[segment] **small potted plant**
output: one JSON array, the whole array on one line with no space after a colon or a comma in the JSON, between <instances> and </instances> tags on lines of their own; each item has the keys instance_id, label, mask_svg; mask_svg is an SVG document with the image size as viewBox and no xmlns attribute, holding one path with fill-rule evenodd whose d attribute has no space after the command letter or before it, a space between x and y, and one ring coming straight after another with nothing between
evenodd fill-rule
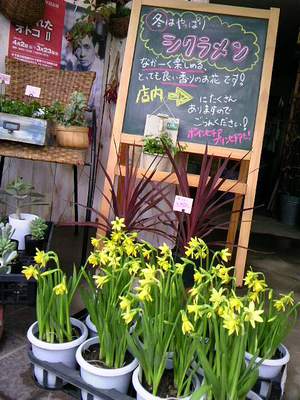
<instances>
[{"instance_id":1,"label":"small potted plant","mask_svg":"<svg viewBox=\"0 0 300 400\"><path fill-rule=\"evenodd\" d=\"M46 205L47 203L41 201L44 197L44 195L36 192L34 192L34 188L30 183L24 182L22 178L18 177L13 181L8 184L4 190L0 190L0 194L1 194L14 200L16 208L14 213L9 215L9 222L12 227L14 231L12 238L17 240L19 244L18 247L19 250L25 250L25 243L24 236L30 233L30 225L31 221L38 217L37 215L26 213L21 212L22 209L28 207L42 205ZM11 202L8 202L5 198L1 201L7 205L7 206L11 206Z\"/></svg>"},{"instance_id":2,"label":"small potted plant","mask_svg":"<svg viewBox=\"0 0 300 400\"><path fill-rule=\"evenodd\" d=\"M85 112L87 111L87 101L84 95L80 92L73 92L70 98L69 102L65 108L63 114L58 114L56 121L55 129L56 141L58 145L64 147L81 149L85 149L89 147L89 143L88 128L85 116Z\"/></svg>"},{"instance_id":3,"label":"small potted plant","mask_svg":"<svg viewBox=\"0 0 300 400\"><path fill-rule=\"evenodd\" d=\"M37 321L32 324L28 330L27 337L32 347L32 351L35 357L43 361L53 362L57 363L61 362L71 368L75 368L76 363L75 358L75 354L77 347L86 340L88 332L86 326L80 321L70 317L70 306L74 295L81 280L83 268L79 274L78 274L74 265L73 273L68 279L61 268L58 256L52 251L46 253L38 250L35 257L35 265L31 265L23 268L22 272L27 279L34 278L37 282L37 288L36 309ZM55 374L48 372L45 388L55 388L57 383L57 378ZM34 364L34 374L39 384L44 386L43 373L43 368Z\"/></svg>"},{"instance_id":4,"label":"small potted plant","mask_svg":"<svg viewBox=\"0 0 300 400\"><path fill-rule=\"evenodd\" d=\"M87 260L98 272L94 275L86 271L84 275L88 284L86 289L82 289L83 299L91 320L97 329L97 337L90 338L79 347L76 353L76 358L80 368L82 378L87 383L99 389L115 389L123 393L127 392L133 370L137 367L138 361L129 353L126 338L126 325L122 317L122 311L119 306L121 300L126 297L134 282L135 276L140 264L136 258L140 246L136 241L136 234L124 232L124 219L117 219L112 222L113 228L110 238L93 239L94 250ZM83 390L81 398L86 399L87 394Z\"/></svg>"},{"instance_id":5,"label":"small potted plant","mask_svg":"<svg viewBox=\"0 0 300 400\"><path fill-rule=\"evenodd\" d=\"M141 158L141 168L146 169L151 168L159 170L157 171L172 172L172 165L168 158L166 154L166 148L168 148L172 155L175 156L179 150L178 146L174 145L171 137L164 131L160 136L145 136L143 142L143 150Z\"/></svg>"},{"instance_id":6,"label":"small potted plant","mask_svg":"<svg viewBox=\"0 0 300 400\"><path fill-rule=\"evenodd\" d=\"M35 255L36 249L43 250L45 249L45 242L46 234L48 227L48 226L45 221L41 218L37 218L33 220L32 220L30 224L30 234L26 235L25 238L25 246L26 254L30 256L31 256Z\"/></svg>"},{"instance_id":7,"label":"small potted plant","mask_svg":"<svg viewBox=\"0 0 300 400\"><path fill-rule=\"evenodd\" d=\"M6 223L7 224L0 223L0 274L9 274L11 271L11 262L18 256L17 250L17 246L16 242L12 240L13 230L10 224Z\"/></svg>"}]
</instances>

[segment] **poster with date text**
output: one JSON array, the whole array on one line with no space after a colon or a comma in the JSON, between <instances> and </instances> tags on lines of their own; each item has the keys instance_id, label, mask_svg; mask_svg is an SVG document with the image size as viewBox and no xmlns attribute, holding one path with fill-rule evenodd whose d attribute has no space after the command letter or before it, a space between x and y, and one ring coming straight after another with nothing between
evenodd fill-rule
<instances>
[{"instance_id":1,"label":"poster with date text","mask_svg":"<svg viewBox=\"0 0 300 400\"><path fill-rule=\"evenodd\" d=\"M37 22L35 26L31 27L19 25L15 26L11 24L10 29L8 56L22 61L47 67L60 68L61 57L62 37L64 29L65 4L65 0L46 0L45 13L43 19Z\"/></svg>"}]
</instances>

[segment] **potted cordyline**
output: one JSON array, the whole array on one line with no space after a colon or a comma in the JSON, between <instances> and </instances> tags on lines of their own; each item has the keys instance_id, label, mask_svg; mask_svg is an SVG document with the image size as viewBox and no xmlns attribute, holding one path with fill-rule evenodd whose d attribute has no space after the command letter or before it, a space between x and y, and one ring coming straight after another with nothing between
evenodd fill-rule
<instances>
[{"instance_id":1,"label":"potted cordyline","mask_svg":"<svg viewBox=\"0 0 300 400\"><path fill-rule=\"evenodd\" d=\"M259 308L264 309L264 313L261 315L262 319L261 323L256 326L250 327L248 334L246 360L249 361L254 359L259 365L259 376L263 379L274 379L288 362L290 358L288 350L283 344L285 338L295 325L298 315L298 310L300 306L300 302L295 303L293 291L286 295L281 295L278 297L274 297L273 290L267 287L264 275L258 272L249 271L244 279L245 284L248 288L248 296L252 298Z\"/></svg>"},{"instance_id":2,"label":"potted cordyline","mask_svg":"<svg viewBox=\"0 0 300 400\"><path fill-rule=\"evenodd\" d=\"M33 191L34 187L30 184L26 182L24 182L22 178L17 178L8 184L4 190L0 190L0 195L5 195L15 200L15 207L16 205L15 213L9 215L9 222L12 227L14 231L12 238L17 240L19 242L18 247L19 250L25 250L25 243L24 236L30 233L30 224L32 220L33 220L39 217L35 214L25 213L21 212L22 209L28 207L42 205L46 205L47 203L41 201L44 197L44 195ZM11 203L5 200L1 201L11 207Z\"/></svg>"},{"instance_id":3,"label":"potted cordyline","mask_svg":"<svg viewBox=\"0 0 300 400\"><path fill-rule=\"evenodd\" d=\"M28 330L27 337L32 347L33 355L40 360L50 362L60 362L71 368L75 368L75 353L78 346L86 340L88 332L86 326L80 321L70 317L70 306L74 295L81 279L83 268L78 275L74 266L72 277L67 278L60 266L58 256L52 251L46 253L38 250L34 259L36 264L23 268L22 272L27 279L34 278L37 282L37 290L36 307L37 321L32 324ZM44 386L43 373L43 368L34 364L34 374L39 384ZM57 382L56 375L52 373L48 373L47 378L46 387L51 389L56 387Z\"/></svg>"},{"instance_id":4,"label":"potted cordyline","mask_svg":"<svg viewBox=\"0 0 300 400\"><path fill-rule=\"evenodd\" d=\"M123 311L123 317L126 323L135 321L136 327L131 333L127 330L127 338L130 351L138 360L140 365L133 373L133 385L137 393L137 400L150 400L166 398L190 399L191 395L200 385L195 364L195 348L189 337L185 335L186 329L186 315L181 310L186 300L186 294L183 283L182 274L185 262L175 264L169 247L165 243L158 250L151 248L143 253L142 264L137 274L139 279L137 284L128 296L122 299L121 307Z\"/></svg>"},{"instance_id":5,"label":"potted cordyline","mask_svg":"<svg viewBox=\"0 0 300 400\"><path fill-rule=\"evenodd\" d=\"M99 389L114 389L126 394L131 378L132 371L136 368L138 363L128 350L126 338L126 324L122 317L122 311L119 306L121 299L127 295L134 282L137 271L140 266L139 255L143 250L144 246L136 242L137 234L124 232L124 219L116 219L112 224L112 232L110 238L93 239L94 250L87 260L95 269L92 273L89 271L83 272L89 287L81 291L83 299L91 320L96 329L98 336L90 338L79 347L76 353L76 358L80 368L82 378L87 383ZM82 390L82 398L87 400L87 393Z\"/></svg>"}]
</instances>

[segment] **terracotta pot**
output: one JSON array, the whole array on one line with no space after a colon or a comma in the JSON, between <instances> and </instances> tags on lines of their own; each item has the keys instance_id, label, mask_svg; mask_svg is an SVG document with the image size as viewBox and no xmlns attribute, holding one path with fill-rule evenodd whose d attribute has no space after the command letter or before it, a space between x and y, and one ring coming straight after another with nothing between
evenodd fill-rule
<instances>
[{"instance_id":1,"label":"terracotta pot","mask_svg":"<svg viewBox=\"0 0 300 400\"><path fill-rule=\"evenodd\" d=\"M87 149L89 145L88 127L68 126L68 127L61 125L56 125L55 132L57 145L68 148Z\"/></svg>"}]
</instances>

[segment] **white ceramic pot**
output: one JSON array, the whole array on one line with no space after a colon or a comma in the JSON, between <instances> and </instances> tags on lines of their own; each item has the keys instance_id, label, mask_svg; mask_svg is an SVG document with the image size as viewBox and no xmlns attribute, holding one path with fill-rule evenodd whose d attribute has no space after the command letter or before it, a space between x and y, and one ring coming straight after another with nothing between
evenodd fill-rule
<instances>
[{"instance_id":1,"label":"white ceramic pot","mask_svg":"<svg viewBox=\"0 0 300 400\"><path fill-rule=\"evenodd\" d=\"M282 357L279 359L265 359L259 367L259 377L263 379L274 379L280 372L283 366L287 364L289 362L290 356L289 352L285 346L281 344L279 347L280 353L281 351ZM246 362L248 362L252 359L253 355L249 354L251 353L246 352L245 359L246 357ZM261 357L257 357L256 360L257 363L261 361Z\"/></svg>"},{"instance_id":2,"label":"white ceramic pot","mask_svg":"<svg viewBox=\"0 0 300 400\"><path fill-rule=\"evenodd\" d=\"M83 358L82 353L92 345L100 342L97 336L89 339L79 346L76 352L76 359L80 367L80 373L83 380L88 384L98 389L113 389L117 390L122 393L127 394L128 388L133 370L137 367L138 363L137 359L135 359L129 364L124 367L115 369L102 368L94 366L89 363ZM87 400L87 392L82 390L81 394L83 400ZM101 400L100 397L94 396L93 400Z\"/></svg>"},{"instance_id":3,"label":"white ceramic pot","mask_svg":"<svg viewBox=\"0 0 300 400\"><path fill-rule=\"evenodd\" d=\"M79 320L71 318L71 325L77 327L81 332L81 336L71 342L61 343L56 343L52 344L39 340L36 335L38 331L38 323L36 322L31 325L27 333L27 337L31 345L33 354L38 360L56 363L60 362L71 368L75 368L76 364L75 354L79 345L87 339L88 331L86 326ZM36 365L34 365L34 373L37 380L40 385L44 386L43 381L43 368ZM56 384L56 375L52 373L48 373L47 382L46 384L47 388L55 388Z\"/></svg>"},{"instance_id":4,"label":"white ceramic pot","mask_svg":"<svg viewBox=\"0 0 300 400\"><path fill-rule=\"evenodd\" d=\"M21 213L21 218L23 219L18 219L16 215L17 214L13 214L9 215L9 223L15 231L13 235L12 234L12 238L18 240L19 244L18 245L18 249L20 250L24 250L25 248L25 235L31 234L30 233L30 225L31 221L37 218L38 218L38 216L33 214L25 213Z\"/></svg>"},{"instance_id":5,"label":"white ceramic pot","mask_svg":"<svg viewBox=\"0 0 300 400\"><path fill-rule=\"evenodd\" d=\"M88 315L85 320L85 323L88 329L88 337L91 338L96 337L98 336L96 327L92 321L90 315Z\"/></svg>"},{"instance_id":6,"label":"white ceramic pot","mask_svg":"<svg viewBox=\"0 0 300 400\"><path fill-rule=\"evenodd\" d=\"M152 170L156 165L156 169L157 171L166 172L172 172L172 165L168 157L166 156L157 155L157 156L145 153L142 153L141 160L141 168L146 169L148 169L152 163Z\"/></svg>"},{"instance_id":7,"label":"white ceramic pot","mask_svg":"<svg viewBox=\"0 0 300 400\"><path fill-rule=\"evenodd\" d=\"M137 394L136 400L164 400L163 398L156 396L153 395L144 388L140 382L142 371L141 367L139 366L134 372L132 378L132 382ZM194 388L195 392L200 386L200 382L199 379L196 374L195 374L192 381L193 381ZM178 398L178 400L188 400L191 398L192 394L188 396L183 398L183 397Z\"/></svg>"}]
</instances>

